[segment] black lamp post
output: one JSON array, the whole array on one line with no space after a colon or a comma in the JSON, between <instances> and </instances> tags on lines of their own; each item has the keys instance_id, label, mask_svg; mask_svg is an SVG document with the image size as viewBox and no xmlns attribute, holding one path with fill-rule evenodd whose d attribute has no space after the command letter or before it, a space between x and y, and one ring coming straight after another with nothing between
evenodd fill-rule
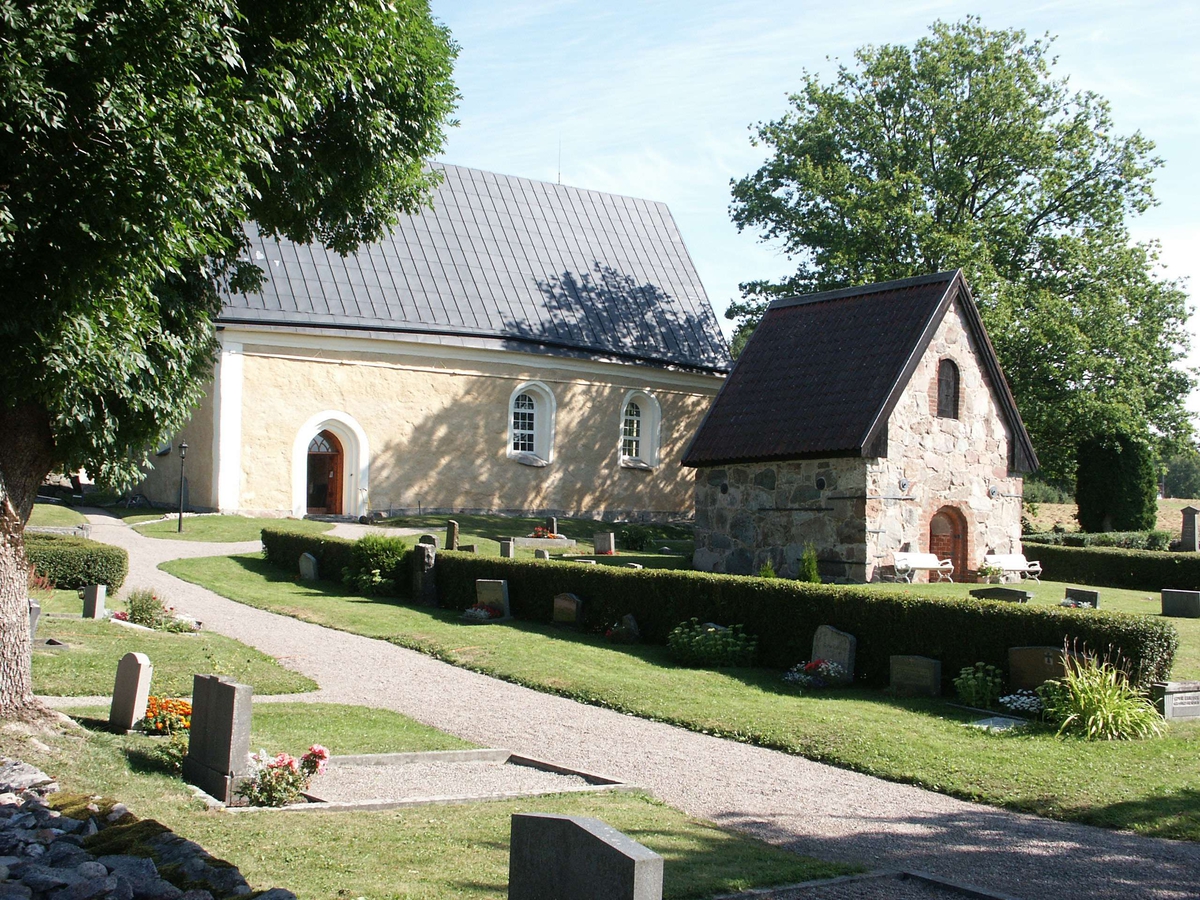
<instances>
[{"instance_id":1,"label":"black lamp post","mask_svg":"<svg viewBox=\"0 0 1200 900\"><path fill-rule=\"evenodd\" d=\"M180 476L179 495L178 518L178 525L177 532L182 533L182 523L184 504L184 477L186 453L188 448L187 442L180 443Z\"/></svg>"}]
</instances>

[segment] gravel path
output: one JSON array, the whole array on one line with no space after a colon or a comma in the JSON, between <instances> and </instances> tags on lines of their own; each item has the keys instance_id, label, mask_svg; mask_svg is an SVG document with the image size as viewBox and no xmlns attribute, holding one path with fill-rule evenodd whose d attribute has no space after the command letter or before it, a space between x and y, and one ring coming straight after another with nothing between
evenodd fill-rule
<instances>
[{"instance_id":1,"label":"gravel path","mask_svg":"<svg viewBox=\"0 0 1200 900\"><path fill-rule=\"evenodd\" d=\"M367 765L344 764L332 761L324 774L314 777L309 793L329 802L376 800L397 801L435 797L483 797L498 793L550 792L587 788L590 784L583 778L505 762L472 761Z\"/></svg>"},{"instance_id":2,"label":"gravel path","mask_svg":"<svg viewBox=\"0 0 1200 900\"><path fill-rule=\"evenodd\" d=\"M389 708L474 742L610 776L645 787L662 800L693 815L752 833L774 844L817 857L861 864L873 869L920 871L1029 900L1095 900L1099 898L1200 898L1200 845L1147 838L1005 811L882 780L757 747L711 737L533 691L458 668L384 642L338 632L231 602L155 569L159 562L172 558L247 551L255 545L216 545L145 538L110 517L92 514L93 538L125 547L130 553L129 585L158 587L181 610L202 620L207 628L244 641L319 682L322 688L307 699Z\"/></svg>"}]
</instances>

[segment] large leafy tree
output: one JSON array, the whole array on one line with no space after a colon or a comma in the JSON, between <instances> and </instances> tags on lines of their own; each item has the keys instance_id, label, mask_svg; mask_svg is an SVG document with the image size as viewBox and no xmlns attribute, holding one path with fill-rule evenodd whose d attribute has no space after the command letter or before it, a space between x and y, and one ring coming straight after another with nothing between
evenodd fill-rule
<instances>
[{"instance_id":1,"label":"large leafy tree","mask_svg":"<svg viewBox=\"0 0 1200 900\"><path fill-rule=\"evenodd\" d=\"M450 77L456 47L422 0L288 0L0 0L0 427L0 715L31 705L23 532L40 482L52 469L85 467L113 486L133 481L146 450L184 422L211 372L219 286L254 287L260 272L241 257L244 221L255 220L262 231L300 241L319 240L344 253L427 201L434 177L422 161L439 151L457 96Z\"/></svg>"},{"instance_id":2,"label":"large leafy tree","mask_svg":"<svg viewBox=\"0 0 1200 900\"><path fill-rule=\"evenodd\" d=\"M760 170L733 183L732 217L740 229L757 229L798 263L795 274L779 283L751 282L727 315L739 321L738 348L772 296L822 290L962 268L968 277L1048 478L1071 480L1079 441L1110 432L1154 436L1162 445L1181 441L1191 430L1183 402L1193 378L1176 366L1186 351L1186 296L1178 283L1159 277L1155 246L1131 242L1126 220L1153 205L1152 172L1160 163L1146 138L1116 134L1107 102L1091 92L1073 92L1052 71L1049 40L1028 40L1022 31L990 31L973 18L957 24L938 23L915 46L866 47L827 84L809 74L782 118L756 127L754 140L771 151Z\"/></svg>"}]
</instances>

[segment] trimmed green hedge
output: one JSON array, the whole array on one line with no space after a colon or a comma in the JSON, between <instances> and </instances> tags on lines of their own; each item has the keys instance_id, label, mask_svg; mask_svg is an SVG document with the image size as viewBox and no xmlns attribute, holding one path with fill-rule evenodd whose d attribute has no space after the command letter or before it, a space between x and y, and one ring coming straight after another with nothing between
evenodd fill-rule
<instances>
[{"instance_id":1,"label":"trimmed green hedge","mask_svg":"<svg viewBox=\"0 0 1200 900\"><path fill-rule=\"evenodd\" d=\"M1159 591L1165 589L1200 590L1200 554L1093 547L1082 548L1062 546L1039 545L1028 549L1026 556L1039 559L1046 575L1056 581L1076 582L1091 585Z\"/></svg>"},{"instance_id":2,"label":"trimmed green hedge","mask_svg":"<svg viewBox=\"0 0 1200 900\"><path fill-rule=\"evenodd\" d=\"M810 657L813 634L822 623L844 630L857 637L856 679L876 686L889 683L889 656L915 654L941 659L945 684L962 668L981 661L1007 670L1008 647L1029 645L1062 646L1064 641L1077 642L1102 653L1114 650L1131 661L1137 682L1144 686L1168 676L1179 639L1173 625L1157 617L1012 604L997 601L932 599L913 595L884 595L862 588L672 570L633 570L558 562L512 560L441 551L437 557L437 582L441 606L463 610L475 602L475 579L507 579L512 613L519 618L550 622L554 595L568 591L584 598L584 628L597 632L632 612L646 641L665 644L672 627L690 619L744 625L747 634L759 637L759 661L764 665L784 670Z\"/></svg>"},{"instance_id":3,"label":"trimmed green hedge","mask_svg":"<svg viewBox=\"0 0 1200 900\"><path fill-rule=\"evenodd\" d=\"M305 553L311 553L317 560L320 579L342 583L343 569L352 566L354 541L338 537L299 532L282 527L267 527L262 530L262 541L266 558L271 564L295 574L299 574L299 558Z\"/></svg>"},{"instance_id":4,"label":"trimmed green hedge","mask_svg":"<svg viewBox=\"0 0 1200 900\"><path fill-rule=\"evenodd\" d=\"M1104 547L1142 550L1169 551L1172 536L1169 532L1160 530L1131 532L1048 532L1024 534L1021 539L1023 544L1049 545L1075 547Z\"/></svg>"},{"instance_id":5,"label":"trimmed green hedge","mask_svg":"<svg viewBox=\"0 0 1200 900\"><path fill-rule=\"evenodd\" d=\"M24 537L27 557L39 575L50 579L58 589L78 589L90 584L106 584L111 591L117 591L123 584L128 573L128 554L124 549L81 537L46 533L26 533Z\"/></svg>"}]
</instances>

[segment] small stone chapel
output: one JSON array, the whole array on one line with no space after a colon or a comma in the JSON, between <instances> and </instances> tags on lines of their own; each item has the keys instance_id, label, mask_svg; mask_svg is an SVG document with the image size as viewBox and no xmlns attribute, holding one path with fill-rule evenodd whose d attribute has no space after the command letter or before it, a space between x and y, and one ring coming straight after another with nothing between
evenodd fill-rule
<instances>
[{"instance_id":1,"label":"small stone chapel","mask_svg":"<svg viewBox=\"0 0 1200 900\"><path fill-rule=\"evenodd\" d=\"M931 552L954 561L954 580L972 580L986 553L1020 553L1022 476L1037 469L1036 455L961 270L774 301L755 330L684 455L683 465L695 468L696 569L754 575L769 560L778 574L795 578L805 546L815 547L823 580L842 582L878 581L893 571L896 552Z\"/></svg>"}]
</instances>

